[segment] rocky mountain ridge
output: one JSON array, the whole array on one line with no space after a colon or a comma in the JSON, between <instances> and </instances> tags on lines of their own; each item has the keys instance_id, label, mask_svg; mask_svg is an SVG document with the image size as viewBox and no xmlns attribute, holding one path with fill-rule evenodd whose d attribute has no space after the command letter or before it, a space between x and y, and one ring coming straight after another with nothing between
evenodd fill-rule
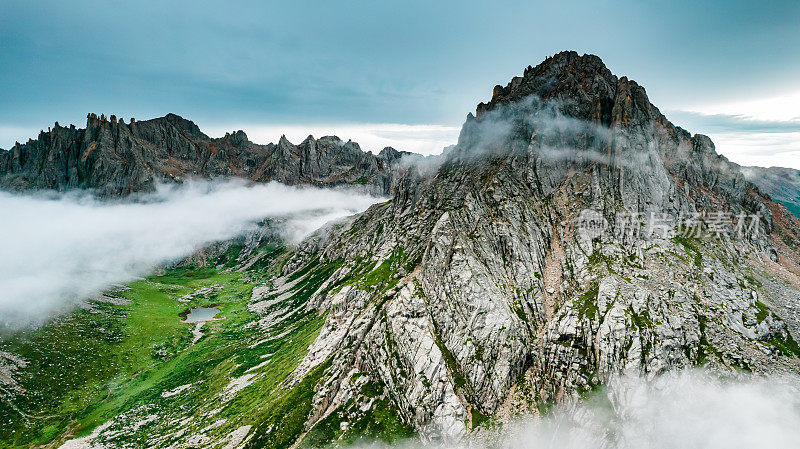
<instances>
[{"instance_id":1,"label":"rocky mountain ridge","mask_svg":"<svg viewBox=\"0 0 800 449\"><path fill-rule=\"evenodd\" d=\"M241 447L323 447L371 436L387 440L412 434L428 442L458 442L488 423L501 424L520 416L545 414L553 404L598 395L613 405L616 398L604 396L603 386L622 374L649 379L669 371L700 366L716 373L800 373L800 272L800 221L745 178L737 166L716 153L711 140L673 125L651 104L644 89L632 80L614 75L597 56L561 52L493 91L492 99L467 117L456 146L436 160L396 173L391 182L392 198L348 219L322 229L296 247L236 253L213 268L234 279L230 285L203 285L211 301L234 301L247 290L246 309L213 326L225 354L199 370L185 360L186 348L164 363L171 369L187 364L193 369L150 382L130 408L109 411L87 439L94 444L194 445ZM171 272L138 285L135 289L158 289L167 301L198 281ZM597 436L613 448L615 436L611 433ZM199 383L214 393L200 396ZM291 362L283 352L294 344ZM131 306L150 298L141 294ZM211 336L198 344L211 346Z\"/></svg>"},{"instance_id":2,"label":"rocky mountain ridge","mask_svg":"<svg viewBox=\"0 0 800 449\"><path fill-rule=\"evenodd\" d=\"M385 385L403 414L427 440L459 440L488 416L496 419L540 410L539 406L593 390L623 372L647 377L679 368L701 365L758 372L797 372L800 352L791 334L800 331L798 316L798 220L744 179L737 167L716 153L710 139L673 126L648 100L644 89L626 77L616 78L596 56L564 51L494 91L492 100L468 117L457 144L432 177L415 178L412 172L399 181L392 201L375 206L353 220L305 242L283 269L285 276L335 262L338 268L311 297L307 306L327 317L323 329L298 371L299 376L328 359L327 382L315 391L316 410L308 425L341 410L359 389L350 379L358 371ZM375 276L384 273L378 285L368 289L355 278ZM733 237L743 217L751 217L749 232ZM582 228L587 210L602 228ZM695 217L696 236L681 217ZM650 217L667 221L647 224Z\"/></svg>"},{"instance_id":3,"label":"rocky mountain ridge","mask_svg":"<svg viewBox=\"0 0 800 449\"><path fill-rule=\"evenodd\" d=\"M86 128L63 127L56 122L54 127L23 144L18 143L8 151L0 149L0 187L17 190L32 189L63 190L77 188L96 189L101 196L115 196L153 189L157 182L179 181L191 177L213 178L224 177L241 177L256 182L276 181L291 185L304 184L327 186L350 184L361 185L370 192L382 195L390 192L393 185L393 175L390 165L404 154L387 146L377 155L362 151L357 143L330 136L314 139L311 135L298 145L291 144L284 136L275 144L260 145L249 141L245 133L240 130L220 138L209 138L192 122L174 114L143 121L131 119L129 123L112 115L108 119L104 115L88 114Z\"/></svg>"}]
</instances>

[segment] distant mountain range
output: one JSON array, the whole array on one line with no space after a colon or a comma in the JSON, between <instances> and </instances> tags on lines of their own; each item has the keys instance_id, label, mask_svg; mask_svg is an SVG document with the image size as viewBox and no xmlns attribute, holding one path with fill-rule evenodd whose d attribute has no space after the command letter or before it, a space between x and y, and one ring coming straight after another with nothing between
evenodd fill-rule
<instances>
[{"instance_id":1,"label":"distant mountain range","mask_svg":"<svg viewBox=\"0 0 800 449\"><path fill-rule=\"evenodd\" d=\"M78 188L95 189L102 196L126 195L132 192L152 190L156 182L178 181L192 177L242 177L256 182L277 181L287 184L309 184L323 186L346 184L360 184L376 194L388 194L393 186L390 164L404 154L388 146L377 155L363 152L357 143L342 141L336 137L323 137L317 140L310 136L296 146L283 137L275 144L260 145L250 142L243 131L237 131L215 139L208 137L192 122L174 114L143 121L132 119L127 123L113 116L88 114L86 128L55 126L23 144L18 143L8 151L0 150L0 185L8 189L49 189L62 190Z\"/></svg>"},{"instance_id":2,"label":"distant mountain range","mask_svg":"<svg viewBox=\"0 0 800 449\"><path fill-rule=\"evenodd\" d=\"M786 206L786 208L796 216L800 217L800 171L794 169L778 167L763 168L761 167L742 167L742 171L746 179L756 185L764 192L770 195L774 200L779 202Z\"/></svg>"}]
</instances>

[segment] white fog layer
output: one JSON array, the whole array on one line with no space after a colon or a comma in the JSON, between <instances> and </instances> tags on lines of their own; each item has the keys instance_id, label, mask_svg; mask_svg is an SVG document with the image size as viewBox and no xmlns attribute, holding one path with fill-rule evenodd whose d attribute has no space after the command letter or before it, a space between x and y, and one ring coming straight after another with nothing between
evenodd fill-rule
<instances>
[{"instance_id":1,"label":"white fog layer","mask_svg":"<svg viewBox=\"0 0 800 449\"><path fill-rule=\"evenodd\" d=\"M85 194L18 195L0 192L0 308L0 322L11 325L39 321L109 287L145 275L159 265L179 260L207 244L236 237L263 218L285 218L285 238L293 244L325 223L365 210L380 199L352 191L290 187L276 183L248 185L240 181L194 182L178 186L160 186L155 193L139 197L134 201L105 203Z\"/></svg>"},{"instance_id":2,"label":"white fog layer","mask_svg":"<svg viewBox=\"0 0 800 449\"><path fill-rule=\"evenodd\" d=\"M619 378L610 382L604 391L596 393L587 401L568 401L555 407L543 418L529 418L499 427L491 425L457 444L443 446L448 449L601 449L766 448L800 448L800 381L796 377L733 375L729 373L721 375L698 370L668 373L648 382L636 376ZM409 441L393 447L395 449L417 449L441 446ZM365 445L370 448L389 447Z\"/></svg>"}]
</instances>

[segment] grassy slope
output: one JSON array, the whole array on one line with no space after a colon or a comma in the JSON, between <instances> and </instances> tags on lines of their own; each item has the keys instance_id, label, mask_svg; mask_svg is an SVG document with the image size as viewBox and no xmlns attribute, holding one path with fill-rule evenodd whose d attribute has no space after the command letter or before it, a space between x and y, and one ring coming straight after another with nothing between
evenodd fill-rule
<instances>
[{"instance_id":1,"label":"grassy slope","mask_svg":"<svg viewBox=\"0 0 800 449\"><path fill-rule=\"evenodd\" d=\"M335 410L315 425L303 439L300 446L304 448L327 447L334 445L350 445L354 443L376 440L390 443L414 436L414 428L400 421L398 412L392 401L385 396L384 386L370 380L362 389L360 394ZM363 411L369 407L368 412Z\"/></svg>"},{"instance_id":2,"label":"grassy slope","mask_svg":"<svg viewBox=\"0 0 800 449\"><path fill-rule=\"evenodd\" d=\"M263 330L247 325L258 318L245 307L253 287L242 273L221 273L209 268L180 268L133 283L122 295L131 301L127 305L93 304L95 311L79 310L39 329L0 341L0 349L19 355L31 363L17 376L25 392L0 401L0 445L10 447L44 444L68 435L79 436L121 414L145 405L150 414L180 408L182 414L195 417L198 426L210 420L229 419L220 433L247 421L257 422L276 388L296 366L321 327L322 317L298 316L271 332L288 334L283 338L267 341ZM207 335L195 345L191 345L193 325L181 323L179 314L188 308L213 304L220 308L223 320L205 324L202 331ZM252 373L260 375L256 381L216 413L207 416L210 407L219 407L218 396L232 379L269 359L269 363ZM190 303L178 302L181 296L211 285L222 285L221 290L194 298ZM163 399L160 393L191 383L198 385L179 395ZM255 347L248 347L259 341L264 341Z\"/></svg>"},{"instance_id":3,"label":"grassy slope","mask_svg":"<svg viewBox=\"0 0 800 449\"><path fill-rule=\"evenodd\" d=\"M254 284L251 279L269 282L268 261L245 273L225 273L206 267L172 269L130 284L122 296L130 301L126 304L92 303L93 310L77 310L41 328L0 340L0 350L18 354L31 363L16 376L26 393L0 396L0 447L28 447L34 445L55 445L69 438L87 435L106 422L110 433L121 432L104 442L111 446L166 446L200 433L211 438L210 442L224 441L232 431L247 424L256 431L249 443L251 447L290 447L306 430L315 385L321 380L328 363L312 371L302 382L290 385L286 381L320 331L324 317L305 311L304 303L341 264L313 261L289 279L298 281L291 296L266 310L284 317L268 329L253 325L260 317L247 309ZM382 387L378 385L363 394L357 403L347 404L313 428L303 446L320 446L336 441L345 442L364 437L390 441L413 432L398 419L399 414L385 394L375 395ZM192 324L180 323L180 315L192 306L219 306L222 320L206 323L201 330L206 335L192 346ZM360 269L352 281L373 288L383 283L385 266ZM177 299L211 285L219 288L211 293L194 295L188 303ZM235 394L225 394L237 378L247 386ZM273 263L282 252L270 247L267 252ZM340 421L347 419L353 424L347 431L340 430ZM182 392L164 398L162 394L183 386ZM365 401L375 404L369 411L360 410ZM195 440L197 446L209 446L209 440Z\"/></svg>"}]
</instances>

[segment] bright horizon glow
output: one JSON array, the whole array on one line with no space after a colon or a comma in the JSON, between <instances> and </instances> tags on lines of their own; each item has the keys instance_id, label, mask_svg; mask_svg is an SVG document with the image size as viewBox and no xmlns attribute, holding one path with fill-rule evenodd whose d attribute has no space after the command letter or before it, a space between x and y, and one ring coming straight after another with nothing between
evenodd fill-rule
<instances>
[{"instance_id":1,"label":"bright horizon glow","mask_svg":"<svg viewBox=\"0 0 800 449\"><path fill-rule=\"evenodd\" d=\"M781 167L800 169L800 90L785 95L762 98L751 98L725 102L691 106L667 113L668 118L674 114L673 123L683 127L694 133L707 134L715 144L718 153L722 154L732 161L744 166Z\"/></svg>"},{"instance_id":2,"label":"bright horizon glow","mask_svg":"<svg viewBox=\"0 0 800 449\"><path fill-rule=\"evenodd\" d=\"M460 130L460 126L448 126L435 124L414 125L391 123L350 123L346 124L317 124L303 125L299 124L273 125L248 124L200 126L201 130L211 137L217 138L235 130L243 130L251 141L258 144L276 143L283 134L292 144L299 144L310 135L317 139L324 136L336 136L345 141L351 140L359 144L362 150L378 154L384 147L391 147L400 151L407 151L424 155L440 154L445 147L456 143Z\"/></svg>"},{"instance_id":3,"label":"bright horizon glow","mask_svg":"<svg viewBox=\"0 0 800 449\"><path fill-rule=\"evenodd\" d=\"M797 122L800 127L800 90L782 96L763 98L746 99L737 101L695 106L683 108L688 111L708 115L720 114L738 116L748 119L771 121L782 121Z\"/></svg>"}]
</instances>

